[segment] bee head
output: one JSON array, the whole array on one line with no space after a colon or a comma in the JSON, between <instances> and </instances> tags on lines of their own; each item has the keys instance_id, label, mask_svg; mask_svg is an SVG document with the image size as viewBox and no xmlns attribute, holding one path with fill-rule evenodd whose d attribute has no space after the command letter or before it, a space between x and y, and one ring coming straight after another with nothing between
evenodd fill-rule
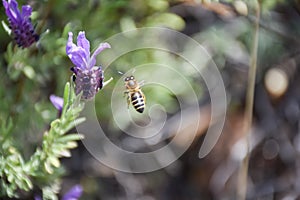
<instances>
[{"instance_id":1,"label":"bee head","mask_svg":"<svg viewBox=\"0 0 300 200\"><path fill-rule=\"evenodd\" d=\"M128 76L130 77L126 77L125 80L125 81L129 83L127 84L131 87L135 86L136 82L135 84L135 80L134 76Z\"/></svg>"},{"instance_id":2,"label":"bee head","mask_svg":"<svg viewBox=\"0 0 300 200\"><path fill-rule=\"evenodd\" d=\"M133 77L135 76L130 76L128 77L127 77L123 80L128 81L136 79Z\"/></svg>"}]
</instances>

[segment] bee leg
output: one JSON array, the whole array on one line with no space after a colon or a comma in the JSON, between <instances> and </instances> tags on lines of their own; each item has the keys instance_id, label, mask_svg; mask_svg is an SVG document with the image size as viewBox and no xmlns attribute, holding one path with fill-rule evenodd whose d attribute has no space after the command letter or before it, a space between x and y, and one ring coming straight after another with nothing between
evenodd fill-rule
<instances>
[{"instance_id":1,"label":"bee leg","mask_svg":"<svg viewBox=\"0 0 300 200\"><path fill-rule=\"evenodd\" d=\"M129 110L130 100L130 96L128 94L127 99L128 108Z\"/></svg>"},{"instance_id":2,"label":"bee leg","mask_svg":"<svg viewBox=\"0 0 300 200\"><path fill-rule=\"evenodd\" d=\"M130 103L130 99L129 92L128 91L125 91L123 97L128 96L126 98L128 106L128 110L129 108Z\"/></svg>"}]
</instances>

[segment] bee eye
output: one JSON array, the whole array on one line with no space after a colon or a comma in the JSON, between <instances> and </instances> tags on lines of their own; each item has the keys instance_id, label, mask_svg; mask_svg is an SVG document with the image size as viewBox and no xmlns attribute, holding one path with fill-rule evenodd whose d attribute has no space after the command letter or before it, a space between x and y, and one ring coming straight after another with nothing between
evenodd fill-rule
<instances>
[{"instance_id":1,"label":"bee eye","mask_svg":"<svg viewBox=\"0 0 300 200\"><path fill-rule=\"evenodd\" d=\"M129 78L132 80L135 78L132 76Z\"/></svg>"}]
</instances>

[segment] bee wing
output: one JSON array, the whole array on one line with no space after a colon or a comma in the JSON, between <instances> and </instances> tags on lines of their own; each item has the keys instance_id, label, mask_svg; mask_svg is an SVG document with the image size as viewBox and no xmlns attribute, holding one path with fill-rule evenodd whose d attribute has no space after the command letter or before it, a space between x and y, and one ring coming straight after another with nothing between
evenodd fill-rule
<instances>
[{"instance_id":1,"label":"bee wing","mask_svg":"<svg viewBox=\"0 0 300 200\"><path fill-rule=\"evenodd\" d=\"M138 83L141 88L145 83L145 81L143 80Z\"/></svg>"}]
</instances>

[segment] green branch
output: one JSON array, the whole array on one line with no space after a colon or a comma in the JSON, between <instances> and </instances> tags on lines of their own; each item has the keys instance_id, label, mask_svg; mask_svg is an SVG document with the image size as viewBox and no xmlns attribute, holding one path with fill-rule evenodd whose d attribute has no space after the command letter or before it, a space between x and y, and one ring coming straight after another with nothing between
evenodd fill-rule
<instances>
[{"instance_id":1,"label":"green branch","mask_svg":"<svg viewBox=\"0 0 300 200\"><path fill-rule=\"evenodd\" d=\"M76 141L84 138L79 133L66 134L77 125L81 123L86 119L78 117L84 107L84 103L80 102L80 95L76 96L73 88L71 88L70 83L67 83L64 91L64 104L62 113L60 118L55 120L51 124L50 129L44 133L42 147L37 149L28 162L25 162L19 151L13 147L12 137L8 137L12 129L12 122L10 121L6 126L2 125L1 130L0 142L2 147L1 149L0 162L0 187L1 191L0 196L18 197L17 191L21 190L28 191L33 189L33 185L37 185L41 189L47 191L47 195L52 194L55 199L55 192L50 193L49 190L53 184L57 184L61 171L60 157L71 157L70 149L75 148L77 145Z\"/></svg>"}]
</instances>

